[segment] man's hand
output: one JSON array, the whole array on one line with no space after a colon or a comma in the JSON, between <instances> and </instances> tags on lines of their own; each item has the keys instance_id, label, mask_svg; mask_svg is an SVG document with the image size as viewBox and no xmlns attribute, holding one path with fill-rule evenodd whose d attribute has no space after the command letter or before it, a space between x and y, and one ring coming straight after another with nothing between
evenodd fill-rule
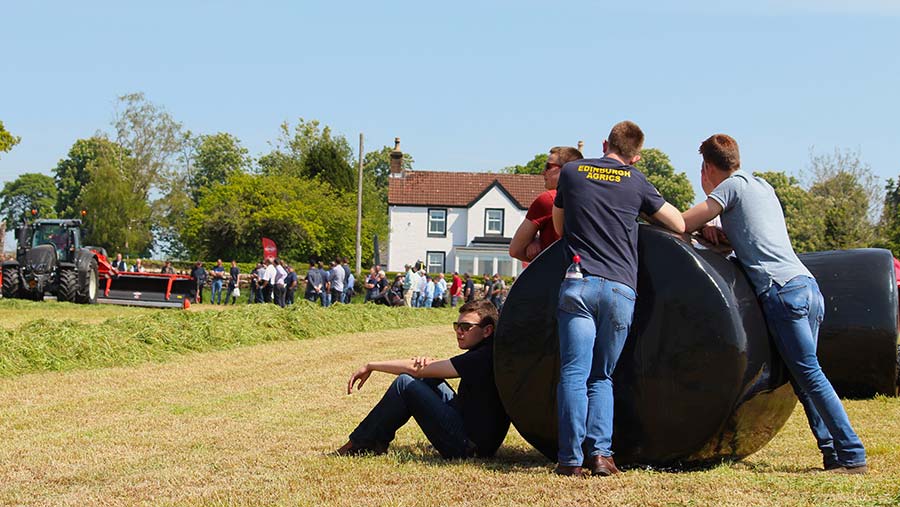
<instances>
[{"instance_id":1,"label":"man's hand","mask_svg":"<svg viewBox=\"0 0 900 507\"><path fill-rule=\"evenodd\" d=\"M413 361L413 366L416 371L421 370L429 364L435 360L429 357L421 356L411 358Z\"/></svg>"},{"instance_id":2,"label":"man's hand","mask_svg":"<svg viewBox=\"0 0 900 507\"><path fill-rule=\"evenodd\" d=\"M352 393L352 389L355 383L358 381L357 390L361 389L364 384L370 376L372 371L367 364L361 367L355 372L351 376L348 382L347 389L347 393L348 395Z\"/></svg>"},{"instance_id":3,"label":"man's hand","mask_svg":"<svg viewBox=\"0 0 900 507\"><path fill-rule=\"evenodd\" d=\"M702 235L706 240L715 245L719 245L720 243L726 245L730 244L729 240L724 232L721 228L713 226L706 226L701 229Z\"/></svg>"}]
</instances>

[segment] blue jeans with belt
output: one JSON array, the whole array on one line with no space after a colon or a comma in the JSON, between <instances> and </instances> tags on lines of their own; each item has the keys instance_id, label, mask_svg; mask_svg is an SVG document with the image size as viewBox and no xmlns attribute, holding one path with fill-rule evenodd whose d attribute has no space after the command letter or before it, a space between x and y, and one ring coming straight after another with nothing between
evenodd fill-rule
<instances>
[{"instance_id":1,"label":"blue jeans with belt","mask_svg":"<svg viewBox=\"0 0 900 507\"><path fill-rule=\"evenodd\" d=\"M443 379L417 379L407 374L401 374L396 378L382 398L359 425L350 435L350 440L357 445L371 447L379 445L387 446L395 437L395 432L413 416L428 439L444 458L461 458L471 456L473 452L473 446L467 438L462 415L457 406L456 393Z\"/></svg>"},{"instance_id":2,"label":"blue jeans with belt","mask_svg":"<svg viewBox=\"0 0 900 507\"><path fill-rule=\"evenodd\" d=\"M628 335L633 316L636 295L633 289L621 283L594 276L588 275L581 279L565 279L560 289L558 313L558 324L560 344L560 379L557 389L559 436L558 463L567 466L581 466L584 460L583 449L591 455L611 456L614 405L612 375Z\"/></svg>"},{"instance_id":3,"label":"blue jeans with belt","mask_svg":"<svg viewBox=\"0 0 900 507\"><path fill-rule=\"evenodd\" d=\"M766 320L777 347L791 374L793 387L804 409L811 429L822 453L825 467L837 465L844 466L859 466L866 463L866 454L862 443L852 427L843 405L820 367L816 354L818 331L824 316L824 299L814 278L798 275L782 286L774 283L759 297Z\"/></svg>"}]
</instances>

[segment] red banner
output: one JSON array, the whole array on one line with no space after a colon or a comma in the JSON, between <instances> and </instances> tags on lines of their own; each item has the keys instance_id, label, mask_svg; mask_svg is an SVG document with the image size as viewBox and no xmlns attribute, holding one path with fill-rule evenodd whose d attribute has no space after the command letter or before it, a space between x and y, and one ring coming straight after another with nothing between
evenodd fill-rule
<instances>
[{"instance_id":1,"label":"red banner","mask_svg":"<svg viewBox=\"0 0 900 507\"><path fill-rule=\"evenodd\" d=\"M266 258L277 258L277 247L275 242L268 238L262 237L263 257Z\"/></svg>"}]
</instances>

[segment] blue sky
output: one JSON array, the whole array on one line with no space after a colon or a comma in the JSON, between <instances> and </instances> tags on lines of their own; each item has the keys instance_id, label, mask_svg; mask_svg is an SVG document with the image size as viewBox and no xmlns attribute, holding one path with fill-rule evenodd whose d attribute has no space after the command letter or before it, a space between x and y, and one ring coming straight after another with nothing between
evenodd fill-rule
<instances>
[{"instance_id":1,"label":"blue sky","mask_svg":"<svg viewBox=\"0 0 900 507\"><path fill-rule=\"evenodd\" d=\"M857 150L881 180L900 175L897 150L900 133L900 1L757 1L749 5L689 0L680 2L470 2L259 2L18 2L5 4L0 19L4 51L0 55L0 121L23 141L9 153L0 154L0 182L10 181L23 172L50 172L76 139L109 130L116 96L140 91L195 133L229 132L237 136L254 156L268 152L283 120L318 119L356 144L359 132L365 133L367 150L391 144L395 135L415 158L417 169L482 171L524 162L551 146L586 141L586 155L600 155L600 143L614 122L631 118L644 128L648 145L668 152L678 171L686 171L699 192L698 144L711 133L726 132L739 141L746 170L782 170L797 175L808 165L811 149L823 154L836 148Z\"/></svg>"}]
</instances>

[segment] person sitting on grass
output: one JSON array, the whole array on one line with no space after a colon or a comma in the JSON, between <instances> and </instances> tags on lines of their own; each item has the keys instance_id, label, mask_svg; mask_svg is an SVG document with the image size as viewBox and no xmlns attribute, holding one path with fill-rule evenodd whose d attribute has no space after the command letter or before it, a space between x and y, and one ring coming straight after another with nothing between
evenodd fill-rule
<instances>
[{"instance_id":1,"label":"person sitting on grass","mask_svg":"<svg viewBox=\"0 0 900 507\"><path fill-rule=\"evenodd\" d=\"M367 363L352 374L347 385L347 394L351 393L354 386L360 390L374 370L398 375L379 402L349 436L348 442L336 451L336 455L384 454L395 437L395 432L413 416L428 439L444 459L493 456L503 441L509 428L510 421L502 406L494 381L493 360L493 336L498 318L497 309L488 301L482 300L464 304L459 310L459 317L453 325L458 347L466 352L448 359L438 360L421 357ZM444 379L461 377L457 394Z\"/></svg>"}]
</instances>

